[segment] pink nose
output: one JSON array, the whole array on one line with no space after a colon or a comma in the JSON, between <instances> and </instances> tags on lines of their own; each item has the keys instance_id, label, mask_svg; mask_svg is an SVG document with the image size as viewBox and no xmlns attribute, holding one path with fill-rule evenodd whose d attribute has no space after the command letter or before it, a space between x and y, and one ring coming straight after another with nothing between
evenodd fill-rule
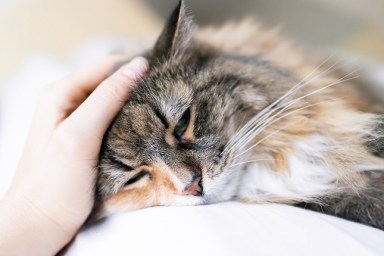
<instances>
[{"instance_id":1,"label":"pink nose","mask_svg":"<svg viewBox=\"0 0 384 256\"><path fill-rule=\"evenodd\" d=\"M188 195L197 196L201 196L202 194L202 189L200 181L201 181L201 177L196 177L191 184L187 186L186 187L182 193L182 195Z\"/></svg>"}]
</instances>

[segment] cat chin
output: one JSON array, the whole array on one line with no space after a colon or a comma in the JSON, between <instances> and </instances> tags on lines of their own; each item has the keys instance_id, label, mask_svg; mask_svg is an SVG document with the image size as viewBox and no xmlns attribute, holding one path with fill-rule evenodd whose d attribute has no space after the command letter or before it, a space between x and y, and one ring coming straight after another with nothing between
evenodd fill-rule
<instances>
[{"instance_id":1,"label":"cat chin","mask_svg":"<svg viewBox=\"0 0 384 256\"><path fill-rule=\"evenodd\" d=\"M103 218L119 213L129 212L151 207L156 206L191 206L204 204L205 202L204 197L198 196L168 195L167 197L163 198L158 198L158 203L150 203L142 204L137 201L136 203L132 202L127 203L127 202L114 203L106 202L100 210L92 216L93 222Z\"/></svg>"},{"instance_id":2,"label":"cat chin","mask_svg":"<svg viewBox=\"0 0 384 256\"><path fill-rule=\"evenodd\" d=\"M178 196L174 196L172 200L168 205L164 205L167 206L191 206L204 204L205 202L204 198L200 196L180 196L176 195Z\"/></svg>"}]
</instances>

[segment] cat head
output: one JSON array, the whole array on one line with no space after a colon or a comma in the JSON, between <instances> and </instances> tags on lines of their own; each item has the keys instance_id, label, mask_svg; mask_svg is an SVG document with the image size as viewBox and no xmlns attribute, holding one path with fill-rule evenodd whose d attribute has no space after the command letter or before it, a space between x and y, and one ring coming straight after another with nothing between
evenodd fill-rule
<instances>
[{"instance_id":1,"label":"cat head","mask_svg":"<svg viewBox=\"0 0 384 256\"><path fill-rule=\"evenodd\" d=\"M239 172L224 170L233 168L236 145L233 136L242 124L270 102L276 92L266 89L271 83L282 84L287 83L287 75L279 70L271 67L265 62L223 52L210 45L193 38L194 25L190 17L186 14L184 2L180 1L154 46L147 56L150 67L131 97L105 135L100 155L95 208L98 216L104 216L116 212L132 210L157 205L190 205L230 199L234 194L238 184Z\"/></svg>"}]
</instances>

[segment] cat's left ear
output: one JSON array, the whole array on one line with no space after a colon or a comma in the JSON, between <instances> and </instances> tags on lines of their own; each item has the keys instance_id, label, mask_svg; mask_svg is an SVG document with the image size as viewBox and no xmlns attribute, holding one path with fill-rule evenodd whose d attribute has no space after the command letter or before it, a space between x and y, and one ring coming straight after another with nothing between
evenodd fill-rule
<instances>
[{"instance_id":1,"label":"cat's left ear","mask_svg":"<svg viewBox=\"0 0 384 256\"><path fill-rule=\"evenodd\" d=\"M183 53L191 39L193 30L194 30L194 25L191 17L186 14L185 5L184 0L180 0L177 6L172 13L167 22L162 32L157 40L155 45L151 53L151 57L158 60L166 60L176 56Z\"/></svg>"}]
</instances>

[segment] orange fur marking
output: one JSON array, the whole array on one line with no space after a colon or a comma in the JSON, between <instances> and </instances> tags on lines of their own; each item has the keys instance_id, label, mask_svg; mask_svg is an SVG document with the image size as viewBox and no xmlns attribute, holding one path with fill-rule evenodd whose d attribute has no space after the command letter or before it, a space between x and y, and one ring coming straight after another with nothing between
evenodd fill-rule
<instances>
[{"instance_id":1,"label":"orange fur marking","mask_svg":"<svg viewBox=\"0 0 384 256\"><path fill-rule=\"evenodd\" d=\"M155 163L151 163L147 167L152 176L151 178L147 178L147 185L140 187L134 187L120 190L120 191L108 199L105 204L105 208L107 212L118 212L134 210L140 209L152 206L161 205L167 205L172 195L180 194L182 193L180 189L178 189L165 170L160 165Z\"/></svg>"}]
</instances>

